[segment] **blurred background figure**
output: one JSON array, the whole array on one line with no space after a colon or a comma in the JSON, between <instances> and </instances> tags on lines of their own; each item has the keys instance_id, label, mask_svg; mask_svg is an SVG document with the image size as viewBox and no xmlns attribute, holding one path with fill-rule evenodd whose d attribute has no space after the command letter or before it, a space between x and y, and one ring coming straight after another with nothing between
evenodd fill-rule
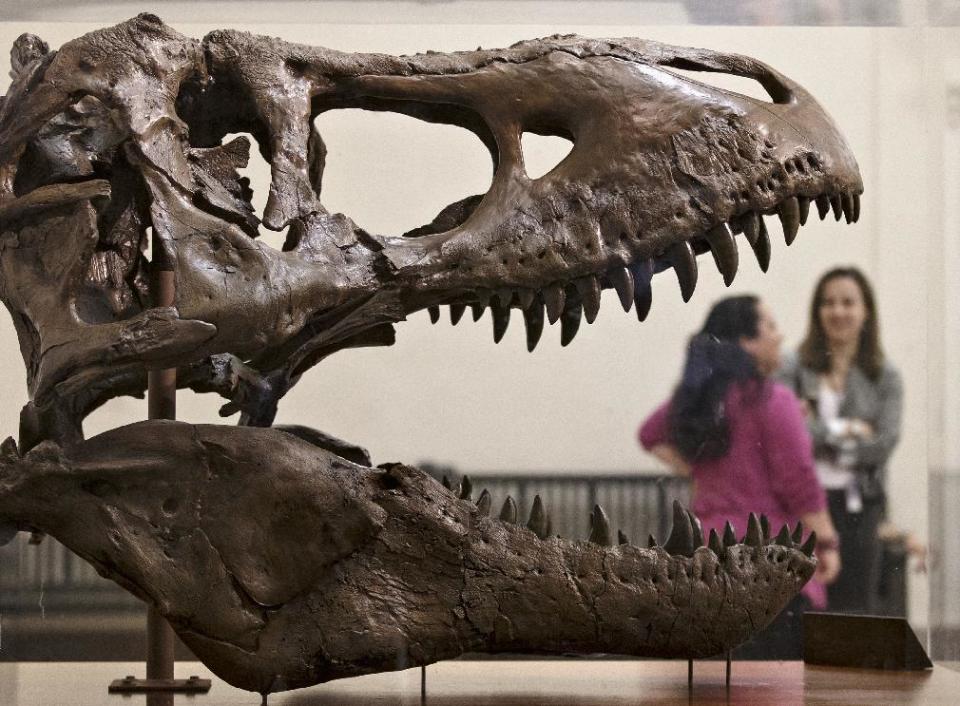
<instances>
[{"instance_id":1,"label":"blurred background figure","mask_svg":"<svg viewBox=\"0 0 960 706\"><path fill-rule=\"evenodd\" d=\"M826 272L817 283L811 303L807 334L795 355L788 357L778 376L803 400L814 449L818 475L827 492L830 514L840 538L840 551L844 570L828 592L828 609L849 612L877 612L882 546L877 532L885 512L886 463L899 438L902 406L902 384L899 372L885 359L880 340L878 316L873 291L866 277L855 267L837 267Z\"/></svg>"},{"instance_id":2,"label":"blurred background figure","mask_svg":"<svg viewBox=\"0 0 960 706\"><path fill-rule=\"evenodd\" d=\"M678 473L692 477L692 511L700 519L705 535L713 528L722 534L725 522L730 521L741 535L751 512L766 514L775 533L782 524L802 520L807 530L817 531L818 582L811 581L769 628L754 641L736 650L738 658L795 659L800 657L800 622L803 609L825 607L824 585L834 580L839 570L836 534L827 511L824 492L816 476L811 442L799 401L786 386L770 378L780 365L781 335L768 308L753 295L725 298L713 306L700 332L690 339L682 378L671 397L644 422L639 431L639 442Z\"/></svg>"}]
</instances>

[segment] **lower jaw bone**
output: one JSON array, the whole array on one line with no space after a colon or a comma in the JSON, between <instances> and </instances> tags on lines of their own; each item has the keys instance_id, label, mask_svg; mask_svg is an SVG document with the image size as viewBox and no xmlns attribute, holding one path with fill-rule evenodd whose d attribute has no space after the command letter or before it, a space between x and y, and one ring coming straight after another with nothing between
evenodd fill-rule
<instances>
[{"instance_id":1,"label":"lower jaw bone","mask_svg":"<svg viewBox=\"0 0 960 706\"><path fill-rule=\"evenodd\" d=\"M21 457L9 441L0 460L0 519L4 524L46 531L125 588L156 606L197 656L220 677L238 687L263 693L307 686L333 679L430 663L468 653L606 653L652 657L705 657L729 650L766 626L812 575L816 563L782 531L775 542L753 530L742 543L713 536L707 547L679 508L675 508L675 530L663 547L607 546L610 534L602 510L594 510L593 541L571 541L546 535L547 519L532 516L528 527L488 516L489 494L474 503L467 492L453 492L417 469L395 464L373 468L357 465L280 430L152 421L113 430L65 451L47 441Z\"/></svg>"}]
</instances>

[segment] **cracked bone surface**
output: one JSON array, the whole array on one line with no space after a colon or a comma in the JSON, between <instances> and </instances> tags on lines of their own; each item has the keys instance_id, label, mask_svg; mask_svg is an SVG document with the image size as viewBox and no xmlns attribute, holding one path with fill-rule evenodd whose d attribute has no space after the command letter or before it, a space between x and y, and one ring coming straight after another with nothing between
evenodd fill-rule
<instances>
[{"instance_id":1,"label":"cracked bone surface","mask_svg":"<svg viewBox=\"0 0 960 706\"><path fill-rule=\"evenodd\" d=\"M0 484L0 526L47 530L131 591L156 604L203 660L230 682L260 691L280 690L336 677L433 661L469 651L604 652L667 656L714 655L759 630L811 575L813 563L800 549L770 543L755 521L743 546L727 531L704 546L698 523L679 510L666 549L639 549L614 532L602 508L590 514L591 544L551 539L549 509L539 504L525 521L508 497L498 519L486 518L495 500L480 492L477 507L409 467L367 468L364 450L308 429L268 430L281 399L307 370L338 350L394 343L394 325L413 311L449 305L453 322L491 310L495 342L505 335L513 309L521 309L530 351L539 344L544 326L560 323L562 345L572 343L583 320L594 323L605 288L643 321L652 307L651 277L672 268L685 301L697 288L698 256L709 253L727 285L736 277L744 241L765 271L771 258L766 219L776 219L789 245L811 213L857 221L863 187L855 160L830 118L801 86L751 57L638 40L556 36L492 50L402 56L338 52L224 29L193 40L147 13L51 49L39 38L23 34L12 49L12 85L0 104L0 297L12 315L24 360L30 401L22 411L19 449L7 444ZM446 206L432 222L404 234L372 234L323 206L324 141L312 122L321 112L345 108L390 111L471 130L489 150L495 169L490 190ZM136 424L84 442L83 417L114 396L143 394L148 369L177 367L177 385L224 396L223 415L240 411L242 428ZM524 131L568 138L573 149L557 166L536 180L527 176L520 144ZM237 132L250 133L272 168L270 193L261 223L243 177L251 144ZM728 73L757 80L771 96L766 102L701 83L673 69ZM175 271L175 307L155 307L147 282L158 268ZM259 241L259 227L287 231L282 251Z\"/></svg>"},{"instance_id":2,"label":"cracked bone surface","mask_svg":"<svg viewBox=\"0 0 960 706\"><path fill-rule=\"evenodd\" d=\"M236 686L264 693L305 686L330 679L424 664L470 652L605 653L657 657L707 657L734 647L770 622L813 573L812 541L799 548L786 528L772 541L754 517L742 543L704 546L696 520L675 504L673 532L663 547L612 546L603 510L595 507L590 542L538 537L537 528L488 516L475 503L419 471L396 463L374 468L359 466L280 430L153 421L107 431L64 452L48 441L21 457L12 442L5 443L0 461L0 519L51 533L104 574L158 607L193 652L217 675Z\"/></svg>"}]
</instances>

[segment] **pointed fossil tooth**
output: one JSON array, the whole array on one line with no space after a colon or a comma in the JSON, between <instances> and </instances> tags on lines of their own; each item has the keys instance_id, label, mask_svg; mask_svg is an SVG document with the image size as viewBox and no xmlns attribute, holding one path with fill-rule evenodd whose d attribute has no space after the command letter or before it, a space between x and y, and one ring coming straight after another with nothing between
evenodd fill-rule
<instances>
[{"instance_id":1,"label":"pointed fossil tooth","mask_svg":"<svg viewBox=\"0 0 960 706\"><path fill-rule=\"evenodd\" d=\"M20 459L17 442L11 437L6 437L0 446L0 457L8 460L12 462L16 461Z\"/></svg>"},{"instance_id":2,"label":"pointed fossil tooth","mask_svg":"<svg viewBox=\"0 0 960 706\"><path fill-rule=\"evenodd\" d=\"M694 550L693 539L693 530L689 516L679 502L675 500L673 506L673 525L670 536L663 546L665 550L672 555L692 556Z\"/></svg>"},{"instance_id":3,"label":"pointed fossil tooth","mask_svg":"<svg viewBox=\"0 0 960 706\"><path fill-rule=\"evenodd\" d=\"M774 540L774 543L790 548L794 547L790 534L790 530L788 526L784 524Z\"/></svg>"},{"instance_id":4,"label":"pointed fossil tooth","mask_svg":"<svg viewBox=\"0 0 960 706\"><path fill-rule=\"evenodd\" d=\"M750 513L748 520L748 526L746 534L744 538L743 543L749 546L758 547L763 546L763 541L760 524L757 517L754 513Z\"/></svg>"},{"instance_id":5,"label":"pointed fossil tooth","mask_svg":"<svg viewBox=\"0 0 960 706\"><path fill-rule=\"evenodd\" d=\"M794 196L791 196L781 202L778 210L783 229L784 237L785 241L788 246L794 242L800 226L800 215L798 199Z\"/></svg>"},{"instance_id":6,"label":"pointed fossil tooth","mask_svg":"<svg viewBox=\"0 0 960 706\"><path fill-rule=\"evenodd\" d=\"M443 474L441 484L448 490L452 490L452 486L451 482L447 476Z\"/></svg>"},{"instance_id":7,"label":"pointed fossil tooth","mask_svg":"<svg viewBox=\"0 0 960 706\"><path fill-rule=\"evenodd\" d=\"M591 275L574 280L574 283L581 297L584 315L588 324L592 324L595 320L598 314L600 306L601 290L600 283L597 277Z\"/></svg>"},{"instance_id":8,"label":"pointed fossil tooth","mask_svg":"<svg viewBox=\"0 0 960 706\"><path fill-rule=\"evenodd\" d=\"M516 524L518 516L518 509L515 502L511 496L508 495L502 507L499 517L500 520L507 523Z\"/></svg>"},{"instance_id":9,"label":"pointed fossil tooth","mask_svg":"<svg viewBox=\"0 0 960 706\"><path fill-rule=\"evenodd\" d=\"M489 290L478 290L474 293L478 300L478 301L471 305L473 321L475 322L479 320L483 314L488 304L491 297Z\"/></svg>"},{"instance_id":10,"label":"pointed fossil tooth","mask_svg":"<svg viewBox=\"0 0 960 706\"><path fill-rule=\"evenodd\" d=\"M801 550L806 556L811 557L814 551L816 544L816 532L812 530L806 541L801 547Z\"/></svg>"},{"instance_id":11,"label":"pointed fossil tooth","mask_svg":"<svg viewBox=\"0 0 960 706\"><path fill-rule=\"evenodd\" d=\"M460 491L459 495L460 499L470 500L472 496L472 483L469 478L466 474L461 481Z\"/></svg>"},{"instance_id":12,"label":"pointed fossil tooth","mask_svg":"<svg viewBox=\"0 0 960 706\"><path fill-rule=\"evenodd\" d=\"M600 505L595 505L592 513L590 522L591 528L589 539L590 542L601 546L612 546L611 531L608 518Z\"/></svg>"},{"instance_id":13,"label":"pointed fossil tooth","mask_svg":"<svg viewBox=\"0 0 960 706\"><path fill-rule=\"evenodd\" d=\"M853 222L854 210L854 198L852 193L844 192L841 196L841 204L842 210L846 223L849 224Z\"/></svg>"},{"instance_id":14,"label":"pointed fossil tooth","mask_svg":"<svg viewBox=\"0 0 960 706\"><path fill-rule=\"evenodd\" d=\"M498 305L493 305L491 309L493 320L493 339L495 343L499 343L503 338L508 327L509 323L511 310L508 306Z\"/></svg>"},{"instance_id":15,"label":"pointed fossil tooth","mask_svg":"<svg viewBox=\"0 0 960 706\"><path fill-rule=\"evenodd\" d=\"M450 317L451 325L457 325L461 319L466 309L466 305L461 303L450 304Z\"/></svg>"},{"instance_id":16,"label":"pointed fossil tooth","mask_svg":"<svg viewBox=\"0 0 960 706\"><path fill-rule=\"evenodd\" d=\"M580 325L582 308L579 302L568 303L568 305L561 317L561 345L566 346L573 340L576 335Z\"/></svg>"},{"instance_id":17,"label":"pointed fossil tooth","mask_svg":"<svg viewBox=\"0 0 960 706\"><path fill-rule=\"evenodd\" d=\"M540 539L544 539L548 536L547 519L546 513L540 496L536 495L534 499L527 524L528 529L534 532Z\"/></svg>"},{"instance_id":18,"label":"pointed fossil tooth","mask_svg":"<svg viewBox=\"0 0 960 706\"><path fill-rule=\"evenodd\" d=\"M765 514L761 514L759 517L761 533L761 538L764 544L769 543L771 535L769 520Z\"/></svg>"},{"instance_id":19,"label":"pointed fossil tooth","mask_svg":"<svg viewBox=\"0 0 960 706\"><path fill-rule=\"evenodd\" d=\"M829 196L822 194L817 196L815 200L820 220L824 220L829 212L831 206Z\"/></svg>"},{"instance_id":20,"label":"pointed fossil tooth","mask_svg":"<svg viewBox=\"0 0 960 706\"><path fill-rule=\"evenodd\" d=\"M497 299L502 307L509 307L513 299L514 293L513 289L509 288L497 288L494 293Z\"/></svg>"},{"instance_id":21,"label":"pointed fossil tooth","mask_svg":"<svg viewBox=\"0 0 960 706\"><path fill-rule=\"evenodd\" d=\"M634 279L632 274L628 268L624 267L615 267L607 273L617 293L624 311L629 311L634 301Z\"/></svg>"},{"instance_id":22,"label":"pointed fossil tooth","mask_svg":"<svg viewBox=\"0 0 960 706\"><path fill-rule=\"evenodd\" d=\"M744 234L751 246L755 243L759 233L759 225L760 216L755 212L751 211L741 215L741 227Z\"/></svg>"},{"instance_id":23,"label":"pointed fossil tooth","mask_svg":"<svg viewBox=\"0 0 960 706\"><path fill-rule=\"evenodd\" d=\"M681 295L684 302L688 302L692 296L696 287L698 271L695 254L690 241L684 241L675 244L669 248L666 255L676 274L681 291Z\"/></svg>"},{"instance_id":24,"label":"pointed fossil tooth","mask_svg":"<svg viewBox=\"0 0 960 706\"><path fill-rule=\"evenodd\" d=\"M693 546L694 550L704 545L704 539L702 530L702 526L698 518L697 518L688 509L686 512L690 520L691 526L693 533Z\"/></svg>"},{"instance_id":25,"label":"pointed fossil tooth","mask_svg":"<svg viewBox=\"0 0 960 706\"><path fill-rule=\"evenodd\" d=\"M751 247L756 257L759 266L762 272L766 273L769 267L771 252L771 247L769 235L762 217L758 219L759 228L757 238Z\"/></svg>"},{"instance_id":26,"label":"pointed fossil tooth","mask_svg":"<svg viewBox=\"0 0 960 706\"><path fill-rule=\"evenodd\" d=\"M535 349L541 337L544 326L544 304L538 300L527 308L523 310L523 314L526 331L527 350L531 353Z\"/></svg>"},{"instance_id":27,"label":"pointed fossil tooth","mask_svg":"<svg viewBox=\"0 0 960 706\"><path fill-rule=\"evenodd\" d=\"M797 197L799 209L799 222L801 226L806 225L809 215L811 199L802 195Z\"/></svg>"},{"instance_id":28,"label":"pointed fossil tooth","mask_svg":"<svg viewBox=\"0 0 960 706\"><path fill-rule=\"evenodd\" d=\"M432 325L438 323L440 316L440 305L432 305L427 308Z\"/></svg>"},{"instance_id":29,"label":"pointed fossil tooth","mask_svg":"<svg viewBox=\"0 0 960 706\"><path fill-rule=\"evenodd\" d=\"M517 297L522 309L527 309L533 302L536 295L536 291L529 289L519 289L517 292Z\"/></svg>"},{"instance_id":30,"label":"pointed fossil tooth","mask_svg":"<svg viewBox=\"0 0 960 706\"><path fill-rule=\"evenodd\" d=\"M619 528L617 532L618 540L618 545L622 545L629 544L629 540L625 533Z\"/></svg>"},{"instance_id":31,"label":"pointed fossil tooth","mask_svg":"<svg viewBox=\"0 0 960 706\"><path fill-rule=\"evenodd\" d=\"M794 544L800 544L802 541L804 528L802 522L798 521L792 535L792 540Z\"/></svg>"},{"instance_id":32,"label":"pointed fossil tooth","mask_svg":"<svg viewBox=\"0 0 960 706\"><path fill-rule=\"evenodd\" d=\"M722 541L725 547L733 546L738 543L735 530L729 521L725 522Z\"/></svg>"},{"instance_id":33,"label":"pointed fossil tooth","mask_svg":"<svg viewBox=\"0 0 960 706\"><path fill-rule=\"evenodd\" d=\"M549 323L553 326L563 313L566 298L563 286L555 283L547 286L543 290L543 299L545 304Z\"/></svg>"},{"instance_id":34,"label":"pointed fossil tooth","mask_svg":"<svg viewBox=\"0 0 960 706\"><path fill-rule=\"evenodd\" d=\"M830 204L833 211L834 217L836 221L839 221L842 215L842 201L841 196L838 194L830 197Z\"/></svg>"},{"instance_id":35,"label":"pointed fossil tooth","mask_svg":"<svg viewBox=\"0 0 960 706\"><path fill-rule=\"evenodd\" d=\"M648 548L652 548L651 549L655 548L659 546L657 541L655 537L651 534L649 534L648 537Z\"/></svg>"},{"instance_id":36,"label":"pointed fossil tooth","mask_svg":"<svg viewBox=\"0 0 960 706\"><path fill-rule=\"evenodd\" d=\"M710 246L715 263L723 278L725 286L729 286L733 281L738 269L738 250L733 236L726 225L722 223L707 232L705 236Z\"/></svg>"},{"instance_id":37,"label":"pointed fossil tooth","mask_svg":"<svg viewBox=\"0 0 960 706\"><path fill-rule=\"evenodd\" d=\"M853 196L853 222L858 222L860 217L861 207L861 198L860 194L854 193Z\"/></svg>"},{"instance_id":38,"label":"pointed fossil tooth","mask_svg":"<svg viewBox=\"0 0 960 706\"><path fill-rule=\"evenodd\" d=\"M492 497L487 489L483 489L476 503L480 515L485 517L488 516L492 505Z\"/></svg>"},{"instance_id":39,"label":"pointed fossil tooth","mask_svg":"<svg viewBox=\"0 0 960 706\"><path fill-rule=\"evenodd\" d=\"M647 260L636 263L632 266L634 278L634 301L638 320L642 322L647 318L652 304L652 293L651 280L653 272L653 266L652 261Z\"/></svg>"},{"instance_id":40,"label":"pointed fossil tooth","mask_svg":"<svg viewBox=\"0 0 960 706\"><path fill-rule=\"evenodd\" d=\"M725 554L719 537L715 529L711 528L709 534L707 545L710 550L719 557L721 557Z\"/></svg>"}]
</instances>

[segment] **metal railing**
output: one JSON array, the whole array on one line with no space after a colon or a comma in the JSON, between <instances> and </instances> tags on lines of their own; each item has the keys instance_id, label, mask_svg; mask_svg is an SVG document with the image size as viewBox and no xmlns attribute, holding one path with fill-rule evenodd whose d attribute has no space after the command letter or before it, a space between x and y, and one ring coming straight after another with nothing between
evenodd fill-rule
<instances>
[{"instance_id":1,"label":"metal railing","mask_svg":"<svg viewBox=\"0 0 960 706\"><path fill-rule=\"evenodd\" d=\"M131 659L141 641L143 605L115 583L99 576L94 568L48 536L39 544L31 544L29 535L21 532L14 541L0 549L0 619L9 620L10 629L4 631L0 661L23 659ZM621 530L633 543L645 547L650 533L664 542L672 524L671 505L674 498L688 505L689 485L685 478L633 472L629 473L587 473L554 475L514 473L470 473L474 500L487 488L493 499L491 515L497 516L508 495L518 504L520 522L525 523L536 495L540 496L551 519L551 532L570 539L586 539L589 533L589 517L594 504L602 505L614 531ZM905 557L892 546L886 565L883 613L902 615L906 607ZM945 638L940 654L955 654L956 638ZM462 478L448 469L428 468L439 479L445 472L457 484Z\"/></svg>"},{"instance_id":2,"label":"metal railing","mask_svg":"<svg viewBox=\"0 0 960 706\"><path fill-rule=\"evenodd\" d=\"M518 505L521 521L526 522L535 495L540 495L551 518L551 532L572 539L585 539L589 532L589 514L595 504L601 504L610 519L613 531L620 529L636 544L646 545L648 533L664 540L670 524L669 507L674 497L687 502L687 481L676 477L635 473L616 473L561 475L506 473L487 474L482 473L471 474L475 499L484 487L491 493L494 502L492 514L496 515L508 495L512 496ZM21 614L42 611L124 610L138 609L141 604L117 584L98 575L92 566L49 537L38 544L31 544L29 535L21 533L9 544L0 548L0 613Z\"/></svg>"},{"instance_id":3,"label":"metal railing","mask_svg":"<svg viewBox=\"0 0 960 706\"><path fill-rule=\"evenodd\" d=\"M517 503L520 523L526 523L535 495L540 496L550 517L552 533L571 539L586 539L589 534L589 518L593 506L600 503L608 516L614 535L619 528L635 545L646 546L648 535L653 535L661 542L665 541L671 526L671 505L674 498L689 505L689 484L686 479L674 476L636 472L559 474L501 473L469 473L475 500L485 488L490 492L493 501L491 516L497 516L508 495ZM90 565L49 537L38 544L30 544L28 534L20 533L14 541L0 549L0 614L32 614L40 610L74 612L90 610L121 611L140 608L140 602L111 581L100 577ZM897 547L888 547L886 566L897 565L885 573L884 612L903 615L906 602L905 557L896 555ZM423 464L429 472L440 478L446 472L454 483L459 483L462 477L448 470ZM934 599L948 603L947 591L941 591ZM942 605L943 612L949 614L955 605Z\"/></svg>"}]
</instances>

